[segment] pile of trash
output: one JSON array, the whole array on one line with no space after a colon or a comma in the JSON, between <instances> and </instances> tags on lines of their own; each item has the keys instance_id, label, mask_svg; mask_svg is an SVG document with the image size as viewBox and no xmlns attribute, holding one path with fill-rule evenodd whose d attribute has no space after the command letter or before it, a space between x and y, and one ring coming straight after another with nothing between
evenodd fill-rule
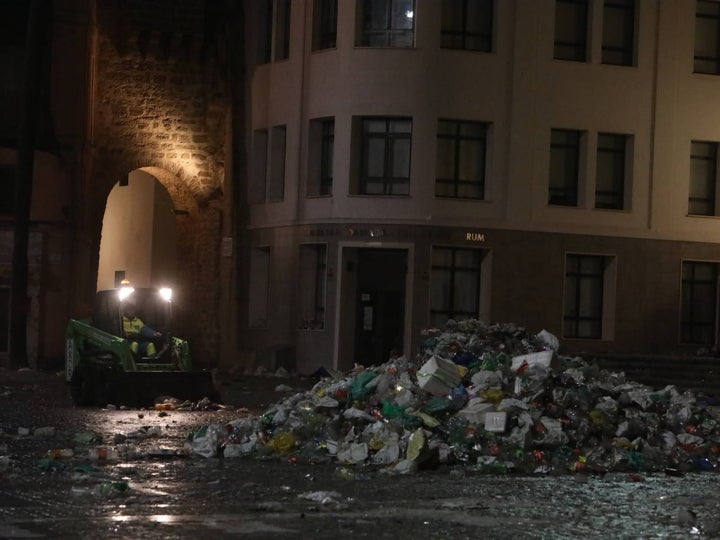
<instances>
[{"instance_id":1,"label":"pile of trash","mask_svg":"<svg viewBox=\"0 0 720 540\"><path fill-rule=\"evenodd\" d=\"M399 356L379 366L357 367L349 373L335 373L320 380L311 390L292 395L274 404L261 416L238 419L226 424L208 425L191 434L186 445L188 452L206 457L284 458L294 462L327 463L377 467L389 473L406 473L447 465L473 472L541 474L582 472L599 474L615 471L678 473L715 470L720 456L720 412L691 392L680 393L673 385L659 390L626 379L623 372L609 372L581 358L559 355L557 338L545 330L535 335L516 325L465 320L448 322L443 329L425 329L423 347L415 362Z\"/></svg>"}]
</instances>

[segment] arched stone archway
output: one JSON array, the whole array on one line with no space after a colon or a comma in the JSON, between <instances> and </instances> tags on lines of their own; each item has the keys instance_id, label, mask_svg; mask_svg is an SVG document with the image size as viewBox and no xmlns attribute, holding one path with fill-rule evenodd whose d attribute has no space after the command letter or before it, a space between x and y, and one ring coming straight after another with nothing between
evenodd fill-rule
<instances>
[{"instance_id":1,"label":"arched stone archway","mask_svg":"<svg viewBox=\"0 0 720 540\"><path fill-rule=\"evenodd\" d=\"M107 193L106 204L98 204L98 210L89 214L97 216L90 228L97 229L97 289L112 288L123 277L129 278L133 284L140 286L170 285L174 290L174 327L178 334L188 339L197 364L207 367L216 364L218 355L218 327L217 318L220 285L218 281L218 241L222 219L220 210L211 204L201 206L181 179L171 172L159 167L150 166L138 168L122 176L123 180L115 183Z\"/></svg>"}]
</instances>

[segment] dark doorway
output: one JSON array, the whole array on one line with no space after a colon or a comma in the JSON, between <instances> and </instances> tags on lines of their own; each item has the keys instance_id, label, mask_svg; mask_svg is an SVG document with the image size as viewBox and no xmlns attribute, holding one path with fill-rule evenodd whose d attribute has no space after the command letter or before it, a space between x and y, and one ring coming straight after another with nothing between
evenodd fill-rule
<instances>
[{"instance_id":1,"label":"dark doorway","mask_svg":"<svg viewBox=\"0 0 720 540\"><path fill-rule=\"evenodd\" d=\"M357 280L355 344L355 362L364 365L377 365L388 361L392 354L402 355L404 335L405 301L405 282L407 270L407 251L400 249L386 249L364 248L358 249L357 270Z\"/></svg>"}]
</instances>

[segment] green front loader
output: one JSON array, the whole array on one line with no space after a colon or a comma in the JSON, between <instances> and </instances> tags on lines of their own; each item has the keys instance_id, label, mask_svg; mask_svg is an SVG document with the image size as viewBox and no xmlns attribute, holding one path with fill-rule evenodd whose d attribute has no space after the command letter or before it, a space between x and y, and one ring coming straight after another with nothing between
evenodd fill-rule
<instances>
[{"instance_id":1,"label":"green front loader","mask_svg":"<svg viewBox=\"0 0 720 540\"><path fill-rule=\"evenodd\" d=\"M86 319L70 319L66 331L65 376L75 404L84 406L114 404L135 407L152 406L161 396L196 402L206 397L217 404L220 398L209 371L193 369L188 342L171 334L172 315L171 304L167 289L134 289L129 286L97 292L91 317ZM123 329L123 308L129 301L135 305L147 326L157 330L159 336L126 339ZM143 355L133 343L140 339L153 342L153 354Z\"/></svg>"}]
</instances>

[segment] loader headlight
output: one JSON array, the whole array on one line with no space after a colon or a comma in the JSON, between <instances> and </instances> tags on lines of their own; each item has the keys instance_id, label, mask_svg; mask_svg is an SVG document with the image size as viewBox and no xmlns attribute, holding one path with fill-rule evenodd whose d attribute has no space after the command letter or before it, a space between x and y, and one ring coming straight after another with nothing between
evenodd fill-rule
<instances>
[{"instance_id":1,"label":"loader headlight","mask_svg":"<svg viewBox=\"0 0 720 540\"><path fill-rule=\"evenodd\" d=\"M135 289L133 287L129 286L124 286L119 289L118 295L119 293L119 298L122 302L123 301L127 298L133 293Z\"/></svg>"},{"instance_id":2,"label":"loader headlight","mask_svg":"<svg viewBox=\"0 0 720 540\"><path fill-rule=\"evenodd\" d=\"M160 288L159 291L161 298L167 302L170 302L172 298L172 289L170 288Z\"/></svg>"}]
</instances>

